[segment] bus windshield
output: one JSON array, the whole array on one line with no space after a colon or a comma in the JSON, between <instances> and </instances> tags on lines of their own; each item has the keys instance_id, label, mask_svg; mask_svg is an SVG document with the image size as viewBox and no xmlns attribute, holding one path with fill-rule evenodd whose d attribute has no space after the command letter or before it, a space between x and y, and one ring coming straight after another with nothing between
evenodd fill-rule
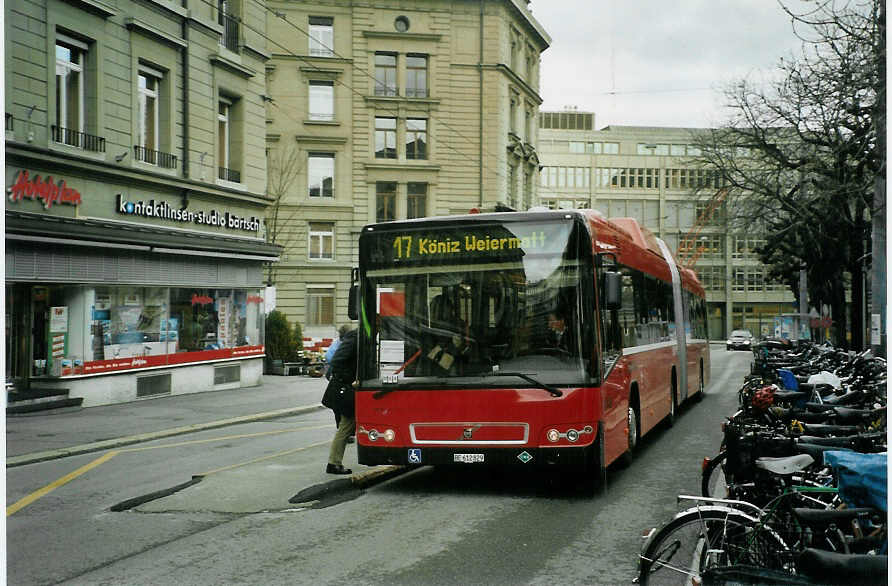
<instances>
[{"instance_id":1,"label":"bus windshield","mask_svg":"<svg viewBox=\"0 0 892 586\"><path fill-rule=\"evenodd\" d=\"M410 224L369 234L364 232L360 247L364 262L360 330L363 347L360 377L367 388L380 385L412 388L464 386L534 386L534 382L507 373L521 373L544 385L585 383L591 351L580 326L586 299L581 282L593 283L580 257L584 248L574 234L582 226L566 220L557 222L456 223L449 225Z\"/></svg>"}]
</instances>

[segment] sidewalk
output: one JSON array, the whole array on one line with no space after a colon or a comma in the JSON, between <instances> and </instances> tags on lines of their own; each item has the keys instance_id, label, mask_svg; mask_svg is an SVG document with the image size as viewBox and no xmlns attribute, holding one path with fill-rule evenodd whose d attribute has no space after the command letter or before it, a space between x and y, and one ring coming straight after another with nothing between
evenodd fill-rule
<instances>
[{"instance_id":1,"label":"sidewalk","mask_svg":"<svg viewBox=\"0 0 892 586\"><path fill-rule=\"evenodd\" d=\"M324 378L264 375L262 385L248 388L161 397L120 404L46 412L6 418L6 445L7 467L104 449L246 421L266 419L297 414L324 408L319 404L327 382Z\"/></svg>"},{"instance_id":2,"label":"sidewalk","mask_svg":"<svg viewBox=\"0 0 892 586\"><path fill-rule=\"evenodd\" d=\"M320 401L327 382L324 378L264 375L262 385L250 388L163 397L121 404L10 417L6 418L7 468L80 454L110 450L128 445L251 421L265 420L325 410ZM145 511L166 510L209 510L238 513L289 509L289 498L308 488L324 486L343 491L345 478L324 473L324 464L330 439L300 447L273 462L259 461L198 477L186 485L174 487L160 494L137 496L126 507ZM355 449L348 449L343 463L354 470L351 487L361 488L399 473L397 467L365 467L357 464Z\"/></svg>"}]
</instances>

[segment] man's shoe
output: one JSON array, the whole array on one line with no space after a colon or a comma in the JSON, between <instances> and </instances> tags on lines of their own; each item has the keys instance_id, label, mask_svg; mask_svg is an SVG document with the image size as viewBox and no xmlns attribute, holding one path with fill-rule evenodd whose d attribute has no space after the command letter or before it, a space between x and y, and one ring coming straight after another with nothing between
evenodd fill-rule
<instances>
[{"instance_id":1,"label":"man's shoe","mask_svg":"<svg viewBox=\"0 0 892 586\"><path fill-rule=\"evenodd\" d=\"M329 463L326 468L326 472L330 474L337 474L341 475L352 474L352 469L346 468L341 464L333 464Z\"/></svg>"},{"instance_id":2,"label":"man's shoe","mask_svg":"<svg viewBox=\"0 0 892 586\"><path fill-rule=\"evenodd\" d=\"M349 436L346 441L347 444L351 444L355 443L355 436Z\"/></svg>"}]
</instances>

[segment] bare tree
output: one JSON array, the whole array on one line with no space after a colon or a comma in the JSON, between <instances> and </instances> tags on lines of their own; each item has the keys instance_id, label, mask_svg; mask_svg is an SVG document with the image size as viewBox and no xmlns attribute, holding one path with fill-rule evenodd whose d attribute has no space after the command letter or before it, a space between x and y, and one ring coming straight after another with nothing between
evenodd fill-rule
<instances>
[{"instance_id":1,"label":"bare tree","mask_svg":"<svg viewBox=\"0 0 892 586\"><path fill-rule=\"evenodd\" d=\"M745 78L725 91L732 114L727 125L697 138L702 154L697 161L704 167L719 172L726 191L730 226L750 230L756 222L764 228L768 243L759 252L762 261L772 266L771 275L794 286L800 266L808 270L810 304L819 307L823 304L831 306L837 343L846 344L845 286L852 286L852 343L859 348L863 339L863 289L872 214L876 213L873 196L875 179L885 165L884 154L877 146L877 102L885 102L884 33L879 24L886 0L821 1L808 13L795 13L781 3L781 8L790 16L795 34L803 41L801 55L780 59L774 80L760 83Z\"/></svg>"},{"instance_id":2,"label":"bare tree","mask_svg":"<svg viewBox=\"0 0 892 586\"><path fill-rule=\"evenodd\" d=\"M292 192L295 183L302 170L300 151L294 143L280 147L276 145L268 149L267 170L267 192L273 201L267 210L266 225L266 238L269 243L282 245L286 252L296 237L294 222L301 206L287 203L289 196L295 196ZM271 286L275 283L277 268L276 263L269 263L267 267L267 285Z\"/></svg>"}]
</instances>

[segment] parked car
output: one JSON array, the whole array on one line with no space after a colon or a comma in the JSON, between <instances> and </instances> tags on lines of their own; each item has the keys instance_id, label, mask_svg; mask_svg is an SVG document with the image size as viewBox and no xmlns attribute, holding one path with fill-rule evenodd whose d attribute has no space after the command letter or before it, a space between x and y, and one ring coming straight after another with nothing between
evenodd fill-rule
<instances>
[{"instance_id":1,"label":"parked car","mask_svg":"<svg viewBox=\"0 0 892 586\"><path fill-rule=\"evenodd\" d=\"M726 350L750 350L753 343L753 336L751 332L747 330L733 330L729 338L726 342Z\"/></svg>"}]
</instances>

